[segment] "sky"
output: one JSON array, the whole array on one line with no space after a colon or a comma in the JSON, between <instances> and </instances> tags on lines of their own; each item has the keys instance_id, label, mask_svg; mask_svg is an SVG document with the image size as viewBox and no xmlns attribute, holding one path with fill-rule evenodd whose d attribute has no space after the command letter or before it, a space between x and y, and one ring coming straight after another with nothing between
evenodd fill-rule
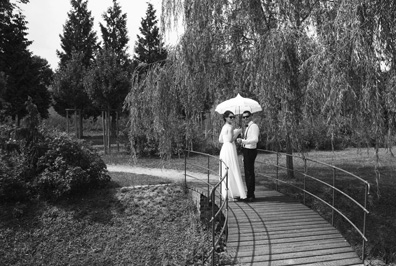
<instances>
[{"instance_id":1,"label":"sky","mask_svg":"<svg viewBox=\"0 0 396 266\"><path fill-rule=\"evenodd\" d=\"M63 35L63 27L67 19L67 14L71 9L70 0L30 0L31 3L19 5L23 14L24 14L28 23L28 40L33 41L29 48L34 54L47 60L54 71L57 68L59 60L56 54L56 50L61 50L60 43L60 39L59 35ZM128 53L132 56L134 53L133 49L136 41L136 35L140 33L139 27L142 19L145 15L147 8L147 2L151 3L156 11L157 18L159 21L161 9L161 0L118 0L123 13L127 13L127 21L128 35L130 40L128 45L129 47ZM88 0L88 9L94 19L94 30L96 31L99 41L101 41L101 35L99 22L105 25L102 16L112 4L112 0Z\"/></svg>"}]
</instances>

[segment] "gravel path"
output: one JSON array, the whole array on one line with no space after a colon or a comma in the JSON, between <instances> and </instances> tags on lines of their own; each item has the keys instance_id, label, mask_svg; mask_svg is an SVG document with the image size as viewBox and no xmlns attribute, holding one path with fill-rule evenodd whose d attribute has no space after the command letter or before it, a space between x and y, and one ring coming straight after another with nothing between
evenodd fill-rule
<instances>
[{"instance_id":1,"label":"gravel path","mask_svg":"<svg viewBox=\"0 0 396 266\"><path fill-rule=\"evenodd\" d=\"M158 168L148 168L126 165L107 165L107 170L110 172L125 172L138 174L142 174L170 179L176 181L180 181L184 180L184 171L170 169ZM201 180L207 180L207 174L199 173L187 172L187 174ZM218 179L218 177L211 174L210 179L211 182L216 182ZM197 181L193 178L188 176L186 181Z\"/></svg>"}]
</instances>

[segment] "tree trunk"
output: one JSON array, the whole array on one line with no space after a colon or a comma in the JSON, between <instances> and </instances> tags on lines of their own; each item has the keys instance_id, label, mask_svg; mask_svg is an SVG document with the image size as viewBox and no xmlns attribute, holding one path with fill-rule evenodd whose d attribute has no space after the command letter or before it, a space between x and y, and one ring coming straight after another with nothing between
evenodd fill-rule
<instances>
[{"instance_id":1,"label":"tree trunk","mask_svg":"<svg viewBox=\"0 0 396 266\"><path fill-rule=\"evenodd\" d=\"M111 135L113 138L117 138L117 121L118 115L117 117L117 112L115 112L111 114Z\"/></svg>"}]
</instances>

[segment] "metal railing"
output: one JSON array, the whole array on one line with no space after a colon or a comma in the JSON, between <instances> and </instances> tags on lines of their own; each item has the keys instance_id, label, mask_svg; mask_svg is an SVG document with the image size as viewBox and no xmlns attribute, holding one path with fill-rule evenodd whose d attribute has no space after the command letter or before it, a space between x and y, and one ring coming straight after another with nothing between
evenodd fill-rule
<instances>
[{"instance_id":1,"label":"metal railing","mask_svg":"<svg viewBox=\"0 0 396 266\"><path fill-rule=\"evenodd\" d=\"M211 249L202 261L202 265L211 258L212 264L214 266L215 264L215 255L216 247L220 241L228 225L228 167L222 160L215 156L204 153L194 151L184 150L185 168L184 167L185 185L188 189L189 188L187 184L187 177L190 177L204 185L207 190L208 199L207 206L211 206L211 218L208 223L211 225L212 240L211 238L212 245ZM200 155L207 158L207 167L189 162L188 159L190 154ZM187 171L187 166L192 166L205 171L207 176L207 180L204 180ZM224 215L224 223L219 233L216 233L216 221L222 214ZM210 169L210 159L215 159L219 166L219 172L216 172ZM211 173L219 179L214 184L210 182L210 177ZM225 196L223 201L222 188L222 184L225 180ZM219 208L216 204L216 197L219 197ZM222 173L223 164L225 168L225 174ZM216 213L216 207L218 208Z\"/></svg>"},{"instance_id":2,"label":"metal railing","mask_svg":"<svg viewBox=\"0 0 396 266\"><path fill-rule=\"evenodd\" d=\"M276 173L271 175L266 175L257 170L257 174L275 180L276 191L278 190L279 182L297 189L303 192L303 203L306 204L306 196L308 195L318 200L331 208L331 222L334 227L334 214L337 213L349 223L363 239L362 248L362 259L364 262L365 256L365 245L368 240L366 237L366 224L367 214L369 214L367 207L368 198L370 191L370 185L367 181L356 175L338 167L303 156L286 154L274 151L258 149L258 152L272 155L276 155L276 163L261 162L257 159L256 163L260 164L276 166ZM347 176L361 183L364 187L363 203L360 203L355 199L340 189L336 187L337 172L341 172ZM359 229L357 225L340 210L335 206L336 200L336 192L342 195L356 206L363 211L362 229ZM329 183L317 177L308 174L309 169L308 166L308 162L320 165L320 166L330 168L332 172L332 181ZM330 203L307 189L307 178L327 187L331 190L332 194ZM298 186L298 183L294 182L287 182L291 180L280 179L279 170L291 171L295 174L300 174L302 177L302 186ZM285 158L285 162L287 157L291 157L297 160L302 160L303 172L295 167L294 169L290 169L280 164L280 159ZM294 159L292 163L296 162Z\"/></svg>"}]
</instances>

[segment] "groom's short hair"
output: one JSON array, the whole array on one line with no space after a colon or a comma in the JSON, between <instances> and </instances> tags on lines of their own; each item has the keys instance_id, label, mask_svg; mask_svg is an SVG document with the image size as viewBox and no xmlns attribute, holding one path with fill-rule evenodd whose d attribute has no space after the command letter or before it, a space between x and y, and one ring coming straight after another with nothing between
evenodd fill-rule
<instances>
[{"instance_id":1,"label":"groom's short hair","mask_svg":"<svg viewBox=\"0 0 396 266\"><path fill-rule=\"evenodd\" d=\"M247 115L252 116L252 113L249 111L244 111L243 114L249 114Z\"/></svg>"}]
</instances>

